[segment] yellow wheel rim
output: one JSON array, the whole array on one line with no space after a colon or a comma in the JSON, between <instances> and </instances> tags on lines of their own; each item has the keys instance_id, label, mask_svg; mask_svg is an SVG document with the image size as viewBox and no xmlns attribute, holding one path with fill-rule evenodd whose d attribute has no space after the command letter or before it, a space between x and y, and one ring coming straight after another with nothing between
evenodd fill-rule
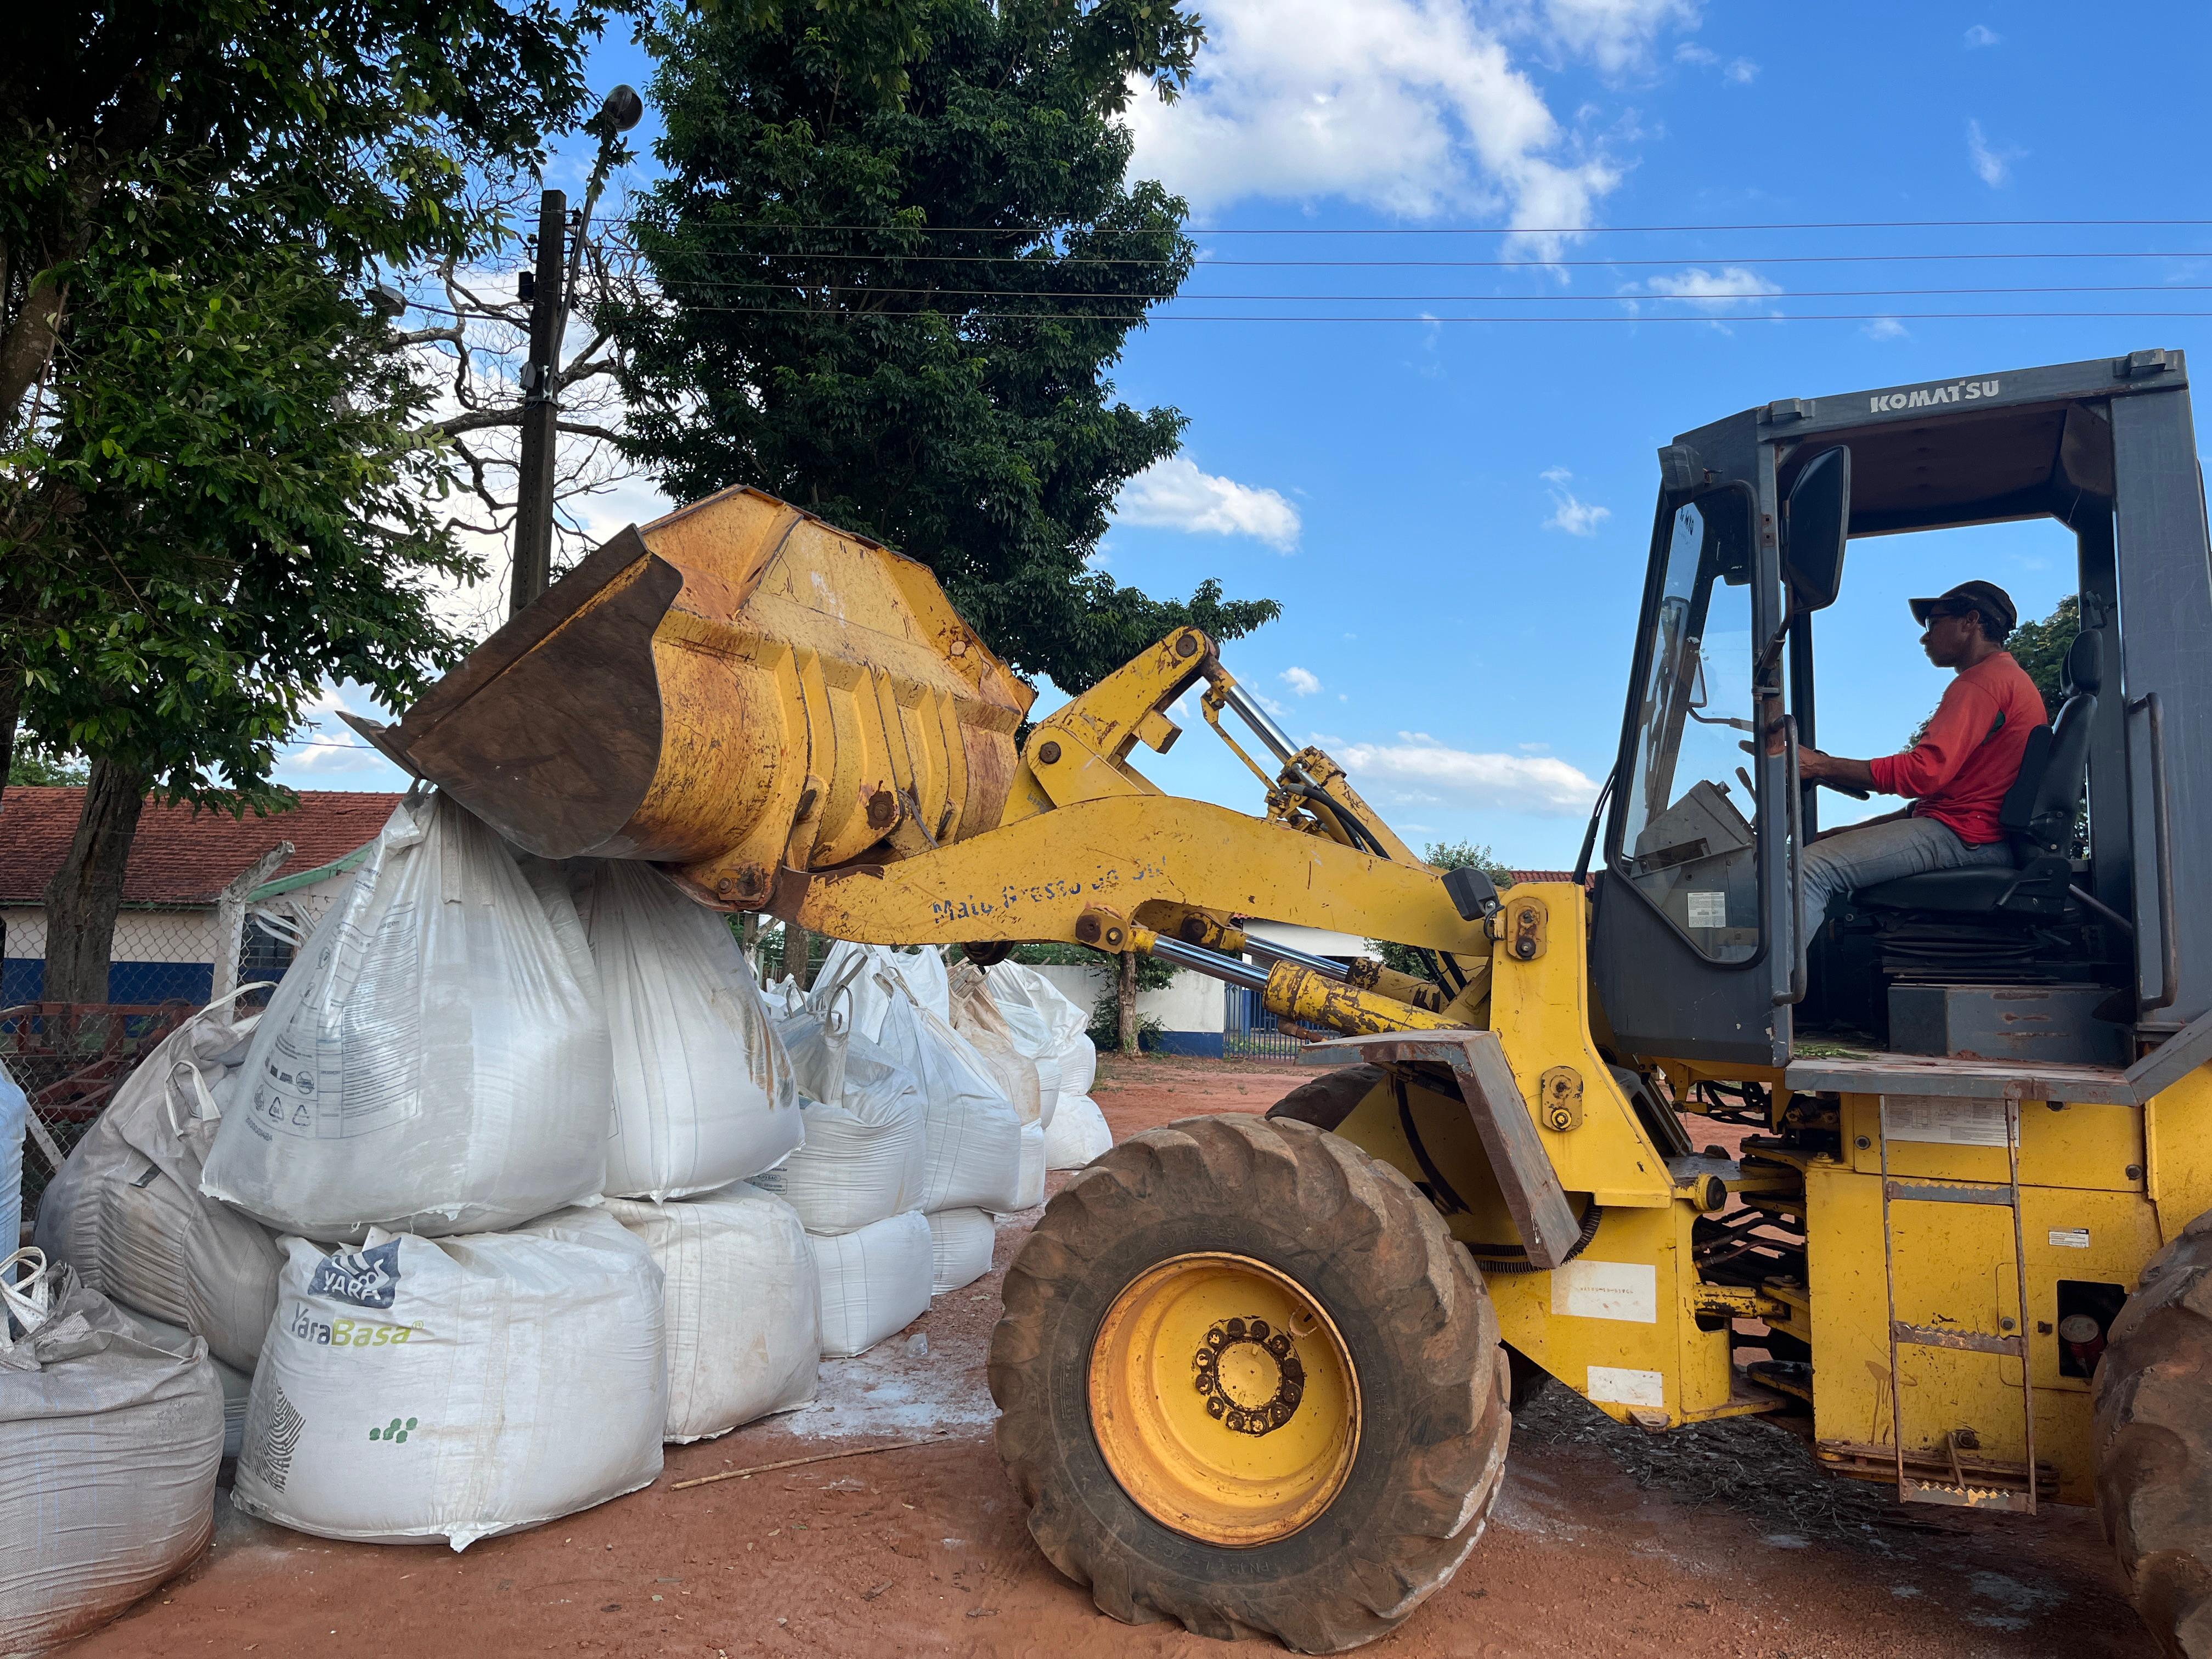
<instances>
[{"instance_id":1,"label":"yellow wheel rim","mask_svg":"<svg viewBox=\"0 0 2212 1659\"><path fill-rule=\"evenodd\" d=\"M1125 1287L1109 1310L1092 1344L1088 1380L1091 1420L1103 1456L1126 1493L1157 1521L1200 1542L1247 1548L1289 1537L1324 1511L1343 1487L1357 1455L1361 1403L1357 1373L1343 1339L1326 1311L1288 1277L1257 1260L1206 1252L1163 1261Z\"/></svg>"}]
</instances>

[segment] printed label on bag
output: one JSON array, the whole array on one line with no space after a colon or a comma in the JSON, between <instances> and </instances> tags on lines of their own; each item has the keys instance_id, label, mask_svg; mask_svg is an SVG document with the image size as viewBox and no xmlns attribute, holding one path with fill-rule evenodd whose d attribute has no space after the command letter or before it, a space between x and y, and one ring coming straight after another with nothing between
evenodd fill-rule
<instances>
[{"instance_id":1,"label":"printed label on bag","mask_svg":"<svg viewBox=\"0 0 2212 1659\"><path fill-rule=\"evenodd\" d=\"M308 1286L309 1295L331 1297L366 1308L389 1310L393 1304L400 1274L398 1260L399 1241L395 1239L371 1248L333 1253L319 1262Z\"/></svg>"},{"instance_id":2,"label":"printed label on bag","mask_svg":"<svg viewBox=\"0 0 2212 1659\"><path fill-rule=\"evenodd\" d=\"M357 1349L406 1343L423 1332L421 1324L400 1325L343 1318L328 1319L304 1302L296 1305L284 1328L288 1334L302 1342L320 1346Z\"/></svg>"},{"instance_id":3,"label":"printed label on bag","mask_svg":"<svg viewBox=\"0 0 2212 1659\"><path fill-rule=\"evenodd\" d=\"M271 1386L271 1405L264 1423L260 1445L260 1474L272 1489L281 1492L285 1489L293 1457L306 1420L279 1387Z\"/></svg>"},{"instance_id":4,"label":"printed label on bag","mask_svg":"<svg viewBox=\"0 0 2212 1659\"><path fill-rule=\"evenodd\" d=\"M252 1115L256 1126L299 1138L344 1139L391 1127L420 1113L422 1065L420 919L414 903L393 903L371 933L347 921L324 949L314 970L328 981L310 1002L295 1010L290 1024L278 1036L255 1083Z\"/></svg>"}]
</instances>

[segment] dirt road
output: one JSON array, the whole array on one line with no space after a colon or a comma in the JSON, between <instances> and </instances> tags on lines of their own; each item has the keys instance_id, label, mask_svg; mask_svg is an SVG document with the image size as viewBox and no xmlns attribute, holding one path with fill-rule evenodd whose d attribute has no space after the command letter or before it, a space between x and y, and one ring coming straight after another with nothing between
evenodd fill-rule
<instances>
[{"instance_id":1,"label":"dirt road","mask_svg":"<svg viewBox=\"0 0 2212 1659\"><path fill-rule=\"evenodd\" d=\"M994 1273L865 1357L823 1368L822 1396L810 1408L669 1453L665 1476L651 1489L532 1532L452 1552L332 1544L245 1520L222 1504L216 1546L207 1559L120 1622L69 1650L74 1656L313 1655L338 1659L484 1659L546 1652L723 1659L739 1655L1212 1656L1223 1649L1169 1627L1113 1624L1035 1553L992 1449L983 1361L998 1304ZM1877 1489L1824 1478L1788 1434L1746 1420L1655 1439L1619 1426L1555 1387L1516 1423L1510 1474L1489 1534L1455 1580L1371 1653L1378 1659L1638 1653L1874 1659L1874 1656L2143 1656L2153 1650L2122 1595L2092 1512L2062 1509L2039 1520L1895 1509ZM1294 1066L1152 1060L1106 1069L1097 1095L1119 1136L1201 1110L1262 1109L1309 1072ZM941 1440L676 1492L672 1484L704 1474L936 1434ZM1023 1218L1000 1226L997 1259L1002 1271L1027 1230Z\"/></svg>"}]
</instances>

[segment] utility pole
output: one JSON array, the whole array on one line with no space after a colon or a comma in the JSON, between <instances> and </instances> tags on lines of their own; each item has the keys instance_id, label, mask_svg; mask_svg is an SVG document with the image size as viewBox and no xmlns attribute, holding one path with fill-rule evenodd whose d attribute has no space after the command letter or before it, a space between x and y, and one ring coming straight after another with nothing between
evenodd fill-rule
<instances>
[{"instance_id":1,"label":"utility pole","mask_svg":"<svg viewBox=\"0 0 2212 1659\"><path fill-rule=\"evenodd\" d=\"M521 419L517 507L514 525L510 615L518 613L544 592L550 582L555 496L555 450L558 410L556 379L568 309L564 292L567 270L568 213L565 192L549 189L542 193L532 287L529 354L521 373L525 399Z\"/></svg>"},{"instance_id":2,"label":"utility pole","mask_svg":"<svg viewBox=\"0 0 2212 1659\"><path fill-rule=\"evenodd\" d=\"M520 375L524 391L509 615L520 612L550 586L554 528L559 380L562 342L571 300L578 281L591 215L612 167L628 157L618 136L634 128L642 116L644 105L635 90L626 84L615 87L586 128L600 143L582 208L571 233L565 191L548 190L542 193L534 270L527 298L532 301L529 356Z\"/></svg>"}]
</instances>

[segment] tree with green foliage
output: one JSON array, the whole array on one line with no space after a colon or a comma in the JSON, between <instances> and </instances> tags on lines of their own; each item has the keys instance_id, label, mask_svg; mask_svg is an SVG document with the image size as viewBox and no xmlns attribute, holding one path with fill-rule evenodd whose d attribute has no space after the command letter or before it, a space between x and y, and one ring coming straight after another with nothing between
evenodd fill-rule
<instances>
[{"instance_id":1,"label":"tree with green foliage","mask_svg":"<svg viewBox=\"0 0 2212 1659\"><path fill-rule=\"evenodd\" d=\"M61 755L36 743L16 743L9 757L5 783L9 786L40 787L82 787L88 781L88 768L81 762Z\"/></svg>"},{"instance_id":2,"label":"tree with green foliage","mask_svg":"<svg viewBox=\"0 0 2212 1659\"><path fill-rule=\"evenodd\" d=\"M2034 683L2049 712L2054 718L2063 699L2063 681L2066 658L2081 628L2079 597L2069 594L2060 600L2051 614L2042 620L2021 623L2008 638L2005 647Z\"/></svg>"},{"instance_id":3,"label":"tree with green foliage","mask_svg":"<svg viewBox=\"0 0 2212 1659\"><path fill-rule=\"evenodd\" d=\"M433 585L473 570L430 502L449 482L443 455L420 434L428 398L368 289L392 265L481 252L501 229L471 209L474 185L539 159L544 133L573 122L585 103L580 55L602 12L534 0L368 0L341 11L298 0L161 1L135 7L27 11L0 81L0 748L12 750L16 730L89 760L86 802L71 850L48 893L47 997L103 1001L114 915L140 808L149 788L213 808L276 810L291 800L270 775L307 696L342 677L404 698L458 647L431 611Z\"/></svg>"},{"instance_id":4,"label":"tree with green foliage","mask_svg":"<svg viewBox=\"0 0 2212 1659\"><path fill-rule=\"evenodd\" d=\"M1514 884L1512 870L1497 860L1489 844L1468 842L1438 842L1427 844L1423 852L1426 863L1443 872L1461 867L1475 867L1488 875L1501 892ZM1425 980L1431 975L1428 953L1394 941L1370 939L1369 944L1385 965L1399 972Z\"/></svg>"},{"instance_id":5,"label":"tree with green foliage","mask_svg":"<svg viewBox=\"0 0 2212 1659\"><path fill-rule=\"evenodd\" d=\"M652 92L666 128L655 149L667 175L635 206L632 233L653 279L649 290L603 314L628 347L630 447L675 496L691 499L738 483L763 488L930 564L963 616L1018 669L1080 691L1180 624L1233 639L1279 614L1272 600L1228 600L1209 579L1181 602L1154 599L1089 567L1122 483L1176 449L1184 419L1173 409L1133 410L1104 376L1148 308L1172 297L1192 267L1182 204L1153 183L1126 181L1132 140L1114 118L1139 84L1170 98L1187 79L1202 33L1194 13L1164 0L727 0L710 9L664 8L646 40L659 62Z\"/></svg>"}]
</instances>

